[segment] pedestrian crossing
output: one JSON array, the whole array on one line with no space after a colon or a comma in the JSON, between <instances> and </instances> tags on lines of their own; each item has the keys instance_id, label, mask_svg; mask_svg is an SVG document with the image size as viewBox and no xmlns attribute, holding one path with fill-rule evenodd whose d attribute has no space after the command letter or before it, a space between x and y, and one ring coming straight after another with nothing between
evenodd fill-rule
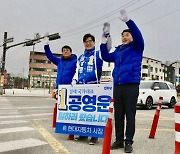
<instances>
[{"instance_id":1,"label":"pedestrian crossing","mask_svg":"<svg viewBox=\"0 0 180 154\"><path fill-rule=\"evenodd\" d=\"M32 147L44 145L49 143L46 143L46 142L31 138L27 138L29 139L24 139L20 140L12 141L0 143L0 152L4 152L16 150L21 149Z\"/></svg>"},{"instance_id":2,"label":"pedestrian crossing","mask_svg":"<svg viewBox=\"0 0 180 154\"><path fill-rule=\"evenodd\" d=\"M0 125L5 125L12 124L23 123L27 123L29 121L21 120L13 120L11 121L0 121Z\"/></svg>"},{"instance_id":3,"label":"pedestrian crossing","mask_svg":"<svg viewBox=\"0 0 180 154\"><path fill-rule=\"evenodd\" d=\"M48 144L42 137L39 133L33 126L30 122L31 119L26 119L29 118L49 116L53 115L52 114L52 113L45 111L42 113L38 113L38 108L39 109L49 109L53 107L49 106L37 107L30 106L32 105L14 107L8 99L4 97L0 97L0 153L5 153L15 151L12 153L16 153L16 149L18 154L24 153L24 151L22 153L21 150L29 150L27 149L32 147L37 148ZM23 110L24 108L26 111L31 110L37 110L37 111L29 114L24 114L19 110ZM38 151L39 154L44 153L40 151ZM39 135L34 135L34 134L38 134Z\"/></svg>"}]
</instances>

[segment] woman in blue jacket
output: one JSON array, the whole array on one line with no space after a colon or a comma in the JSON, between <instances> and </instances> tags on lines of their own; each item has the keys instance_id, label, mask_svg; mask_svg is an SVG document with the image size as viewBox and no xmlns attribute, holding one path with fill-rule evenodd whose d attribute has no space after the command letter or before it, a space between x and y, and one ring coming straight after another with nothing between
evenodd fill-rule
<instances>
[{"instance_id":1,"label":"woman in blue jacket","mask_svg":"<svg viewBox=\"0 0 180 154\"><path fill-rule=\"evenodd\" d=\"M121 35L122 35L122 44L117 47L113 53L109 53L107 47L108 37L106 37L107 30L103 32L102 43L100 47L102 58L105 61L110 62L114 62L114 69L112 75L113 75L114 83L113 95L114 99L115 119L115 128L116 140L111 147L112 150L124 147L124 140L125 142L125 149L124 149L126 153L131 153L133 149L132 147L134 134L135 134L135 124L136 106L137 100L139 93L139 87L141 76L141 66L144 47L144 41L142 35L140 31L134 22L130 19L128 17L125 10L120 10L120 19L125 22L129 29L124 30ZM125 118L126 115L126 131L124 136Z\"/></svg>"}]
</instances>

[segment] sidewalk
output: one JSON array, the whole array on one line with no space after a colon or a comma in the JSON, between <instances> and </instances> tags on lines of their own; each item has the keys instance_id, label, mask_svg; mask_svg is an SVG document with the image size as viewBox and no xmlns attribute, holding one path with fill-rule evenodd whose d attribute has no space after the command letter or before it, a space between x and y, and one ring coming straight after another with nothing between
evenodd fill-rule
<instances>
[{"instance_id":1,"label":"sidewalk","mask_svg":"<svg viewBox=\"0 0 180 154\"><path fill-rule=\"evenodd\" d=\"M49 89L30 89L32 90L24 89L5 89L5 94L4 94L0 96L30 96L45 97L51 97L51 92L49 95Z\"/></svg>"}]
</instances>

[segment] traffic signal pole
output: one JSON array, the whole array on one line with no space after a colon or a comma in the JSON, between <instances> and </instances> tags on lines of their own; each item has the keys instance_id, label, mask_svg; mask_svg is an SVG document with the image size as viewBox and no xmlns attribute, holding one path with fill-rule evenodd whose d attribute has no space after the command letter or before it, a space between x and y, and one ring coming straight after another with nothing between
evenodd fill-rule
<instances>
[{"instance_id":1,"label":"traffic signal pole","mask_svg":"<svg viewBox=\"0 0 180 154\"><path fill-rule=\"evenodd\" d=\"M44 37L49 37L50 42L51 40L55 40L61 38L59 34L60 33L56 33L49 35L37 38L30 40L29 40L19 43L13 45L7 46L7 43L12 42L12 39L10 42L8 38L7 40L7 32L4 32L4 39L2 47L3 45L3 53L2 62L2 66L0 80L0 95L2 95L4 83L4 77L3 79L4 73L3 75L5 68L6 52L8 49L16 46L24 44L24 46L31 46L36 44L38 40L39 41L41 39L46 38Z\"/></svg>"}]
</instances>

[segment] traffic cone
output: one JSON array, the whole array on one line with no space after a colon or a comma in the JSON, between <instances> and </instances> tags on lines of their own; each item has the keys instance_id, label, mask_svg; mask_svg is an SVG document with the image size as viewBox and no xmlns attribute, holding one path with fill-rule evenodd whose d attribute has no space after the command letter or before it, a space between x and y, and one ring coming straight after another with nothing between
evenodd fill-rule
<instances>
[{"instance_id":1,"label":"traffic cone","mask_svg":"<svg viewBox=\"0 0 180 154\"><path fill-rule=\"evenodd\" d=\"M154 117L153 122L151 128L150 135L149 133L149 138L154 138L156 131L157 126L159 118L161 106L162 104L163 97L159 97L159 101Z\"/></svg>"},{"instance_id":2,"label":"traffic cone","mask_svg":"<svg viewBox=\"0 0 180 154\"><path fill-rule=\"evenodd\" d=\"M113 113L114 103L114 99L111 99L109 109L109 113L107 122L105 128L104 136L103 145L102 154L110 154L111 139L112 137L112 123Z\"/></svg>"},{"instance_id":3,"label":"traffic cone","mask_svg":"<svg viewBox=\"0 0 180 154\"><path fill-rule=\"evenodd\" d=\"M57 113L57 100L55 103L53 115L53 122L52 127L56 127L56 123Z\"/></svg>"},{"instance_id":4,"label":"traffic cone","mask_svg":"<svg viewBox=\"0 0 180 154\"><path fill-rule=\"evenodd\" d=\"M176 104L174 109L175 115L175 154L180 154L180 104Z\"/></svg>"},{"instance_id":5,"label":"traffic cone","mask_svg":"<svg viewBox=\"0 0 180 154\"><path fill-rule=\"evenodd\" d=\"M74 135L69 135L68 138L68 140L74 140Z\"/></svg>"}]
</instances>

